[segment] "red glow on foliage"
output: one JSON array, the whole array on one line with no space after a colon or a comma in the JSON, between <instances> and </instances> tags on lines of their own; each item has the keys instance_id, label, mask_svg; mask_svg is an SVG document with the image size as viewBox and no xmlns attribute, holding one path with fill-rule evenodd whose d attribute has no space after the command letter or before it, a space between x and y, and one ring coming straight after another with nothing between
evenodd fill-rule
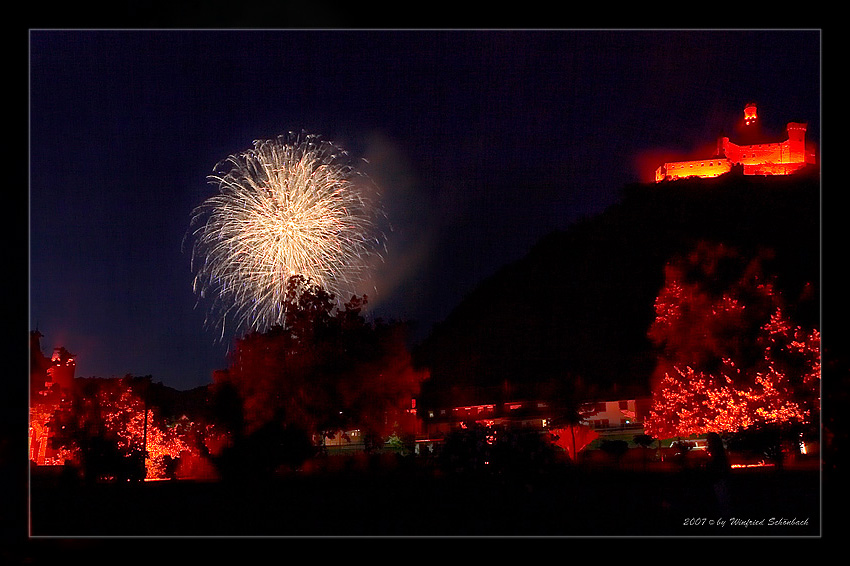
<instances>
[{"instance_id":1,"label":"red glow on foliage","mask_svg":"<svg viewBox=\"0 0 850 566\"><path fill-rule=\"evenodd\" d=\"M720 262L735 259L733 252L719 248L701 248L685 262L668 265L666 281L656 300L656 319L649 333L650 338L664 350L657 368L657 381L653 389L653 402L646 428L647 433L657 438L738 431L755 425L813 422L820 409L820 333L815 329L805 329L792 323L783 310L781 298L772 285L764 283L755 260L744 266L740 280L727 282L727 291L719 295L707 290ZM695 269L701 269L702 277L684 276Z\"/></svg>"},{"instance_id":2,"label":"red glow on foliage","mask_svg":"<svg viewBox=\"0 0 850 566\"><path fill-rule=\"evenodd\" d=\"M30 460L39 465L61 465L67 462L82 467L87 465L86 448L95 437L108 441L122 457L126 458L134 453L145 454L143 479L150 480L165 479L174 473L172 462L184 462L184 470L193 459L197 469L200 458L197 441L210 442L221 434L210 425L202 426L184 419L177 422L167 422L158 415L158 409L151 407L146 408L144 399L125 378L94 382L93 392L68 391L62 399L51 403L36 402L30 408ZM83 387L78 382L74 387Z\"/></svg>"},{"instance_id":3,"label":"red glow on foliage","mask_svg":"<svg viewBox=\"0 0 850 566\"><path fill-rule=\"evenodd\" d=\"M332 436L342 431L358 429L365 434L386 437L393 433L404 435L415 433L418 428L414 400L427 373L414 368L406 343L406 328L401 324L368 321L360 314L366 299L353 298L342 310L320 289L296 277L290 279L286 322L263 333L250 333L237 341L228 370L216 375L217 383L232 385L241 401L247 435L270 423L278 422L298 427L312 436Z\"/></svg>"}]
</instances>

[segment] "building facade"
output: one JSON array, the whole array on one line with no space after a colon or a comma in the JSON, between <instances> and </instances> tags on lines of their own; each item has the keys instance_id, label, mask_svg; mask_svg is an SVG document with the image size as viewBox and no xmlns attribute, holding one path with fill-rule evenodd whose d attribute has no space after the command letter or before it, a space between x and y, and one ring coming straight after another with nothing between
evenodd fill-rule
<instances>
[{"instance_id":1,"label":"building facade","mask_svg":"<svg viewBox=\"0 0 850 566\"><path fill-rule=\"evenodd\" d=\"M422 423L421 433L417 438L417 442L431 445L439 443L455 430L466 427L473 423L480 425L543 432L551 429L556 422L555 408L546 400L538 399L519 399L512 401L504 401L427 409L419 414ZM634 397L632 398L592 401L588 401L581 406L579 412L584 416L581 425L601 434L628 431L636 435L643 433L643 424L648 417L652 399L648 397Z\"/></svg>"}]
</instances>

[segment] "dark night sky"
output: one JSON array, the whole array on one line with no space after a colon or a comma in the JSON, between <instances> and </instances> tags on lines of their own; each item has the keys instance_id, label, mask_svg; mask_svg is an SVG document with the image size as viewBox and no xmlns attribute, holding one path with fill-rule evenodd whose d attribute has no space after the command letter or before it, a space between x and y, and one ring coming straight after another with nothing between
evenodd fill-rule
<instances>
[{"instance_id":1,"label":"dark night sky","mask_svg":"<svg viewBox=\"0 0 850 566\"><path fill-rule=\"evenodd\" d=\"M664 153L711 152L721 131L734 138L746 101L757 101L765 130L780 142L787 121L808 121L808 140L820 137L821 34L818 30L762 31L412 31L252 31L89 31L31 30L30 35L30 328L40 328L44 353L61 345L78 355L77 376L148 375L180 390L209 383L212 370L226 366L226 346L203 326L204 310L195 307L189 251L181 246L193 209L215 190L205 179L219 160L250 147L253 140L304 129L335 142L368 161L364 168L384 193L384 207L393 226L376 293L367 290L375 317L415 320L420 338L482 280L526 253L540 237L615 203L624 184L647 181Z\"/></svg>"}]
</instances>

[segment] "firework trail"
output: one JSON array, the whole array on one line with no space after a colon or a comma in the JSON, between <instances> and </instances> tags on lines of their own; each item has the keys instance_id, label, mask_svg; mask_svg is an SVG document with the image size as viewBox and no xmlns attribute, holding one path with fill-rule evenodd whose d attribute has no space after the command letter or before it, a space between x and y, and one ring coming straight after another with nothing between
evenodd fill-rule
<instances>
[{"instance_id":1,"label":"firework trail","mask_svg":"<svg viewBox=\"0 0 850 566\"><path fill-rule=\"evenodd\" d=\"M205 201L192 212L193 242L192 257L193 287L197 295L212 302L207 323L220 327L223 340L226 325L235 326L234 331L264 329L283 322L282 306L288 278L294 275L302 275L334 295L341 302L347 301L366 278L375 258L380 259L384 237L379 228L380 208L366 189L371 186L366 177L353 166L345 150L315 135L291 133L274 139L255 141L253 149L230 156L216 166L209 178L210 183L218 186L218 193Z\"/></svg>"}]
</instances>

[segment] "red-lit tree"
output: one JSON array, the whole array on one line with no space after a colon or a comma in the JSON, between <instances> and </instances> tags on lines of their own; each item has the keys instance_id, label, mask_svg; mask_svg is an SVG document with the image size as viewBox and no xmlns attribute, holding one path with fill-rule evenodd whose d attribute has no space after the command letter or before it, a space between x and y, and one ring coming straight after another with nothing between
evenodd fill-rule
<instances>
[{"instance_id":1,"label":"red-lit tree","mask_svg":"<svg viewBox=\"0 0 850 566\"><path fill-rule=\"evenodd\" d=\"M286 427L296 427L311 435L330 434L355 428L384 437L394 432L402 434L411 400L416 394L423 376L413 368L405 342L405 327L401 324L367 321L361 312L367 299L354 297L341 309L337 308L333 296L303 277L290 277L284 308L284 322L264 332L253 332L237 340L228 370L217 374L217 387L229 386L241 398L245 437L273 423Z\"/></svg>"},{"instance_id":2,"label":"red-lit tree","mask_svg":"<svg viewBox=\"0 0 850 566\"><path fill-rule=\"evenodd\" d=\"M820 406L820 335L817 329L805 329L791 322L791 309L775 286L775 278L765 276L765 261L770 256L758 255L750 259L729 247L701 243L688 257L669 263L665 270L665 284L655 301L656 318L648 334L660 351L654 379L652 408L646 425L647 433L658 438L717 432L735 432L753 427L799 425L817 422Z\"/></svg>"},{"instance_id":3,"label":"red-lit tree","mask_svg":"<svg viewBox=\"0 0 850 566\"><path fill-rule=\"evenodd\" d=\"M121 379L75 379L69 403L49 416L49 425L55 432L53 443L67 459L82 467L85 476L95 479L107 477L134 479L160 479L166 477L166 464L192 448L181 436L180 429L167 427L155 408L145 403L144 392L150 385L150 377L138 378L127 376Z\"/></svg>"}]
</instances>

